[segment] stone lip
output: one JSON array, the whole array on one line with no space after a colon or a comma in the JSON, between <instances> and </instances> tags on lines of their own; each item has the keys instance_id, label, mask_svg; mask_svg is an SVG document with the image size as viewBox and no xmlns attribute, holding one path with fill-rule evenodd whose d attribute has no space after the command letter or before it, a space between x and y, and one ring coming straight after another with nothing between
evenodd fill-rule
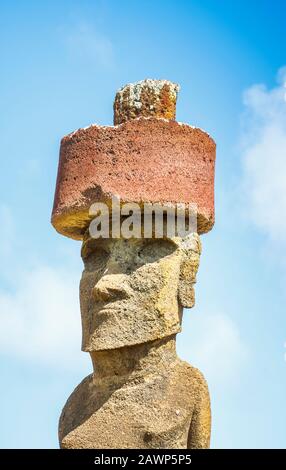
<instances>
[{"instance_id":1,"label":"stone lip","mask_svg":"<svg viewBox=\"0 0 286 470\"><path fill-rule=\"evenodd\" d=\"M71 238L81 240L90 222L89 209L92 203L97 202L110 203L112 196L119 196L122 202L177 204L177 203L196 204L198 208L198 234L207 233L214 225L214 177L216 145L212 138L205 132L198 128L165 119L140 117L116 126L101 126L93 125L84 129L80 129L64 137L61 143L57 182L52 217L52 224L58 232Z\"/></svg>"},{"instance_id":2,"label":"stone lip","mask_svg":"<svg viewBox=\"0 0 286 470\"><path fill-rule=\"evenodd\" d=\"M116 125L135 118L142 117L153 117L171 119L175 119L176 115L176 105L177 95L180 89L179 85L167 80L162 80L147 79L134 83L129 83L116 92L114 104L114 124Z\"/></svg>"}]
</instances>

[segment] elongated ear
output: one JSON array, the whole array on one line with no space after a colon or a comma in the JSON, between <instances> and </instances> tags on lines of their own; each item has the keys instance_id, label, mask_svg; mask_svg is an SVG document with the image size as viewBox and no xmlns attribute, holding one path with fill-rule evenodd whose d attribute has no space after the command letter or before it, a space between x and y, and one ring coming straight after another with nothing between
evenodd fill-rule
<instances>
[{"instance_id":1,"label":"elongated ear","mask_svg":"<svg viewBox=\"0 0 286 470\"><path fill-rule=\"evenodd\" d=\"M180 268L180 274L178 290L178 296L179 302L183 307L190 308L194 306L195 302L195 296L194 285L196 282L196 275L198 270L201 250L201 245L200 240L197 234L193 234L193 239L183 240L180 248L182 251L182 256Z\"/></svg>"}]
</instances>

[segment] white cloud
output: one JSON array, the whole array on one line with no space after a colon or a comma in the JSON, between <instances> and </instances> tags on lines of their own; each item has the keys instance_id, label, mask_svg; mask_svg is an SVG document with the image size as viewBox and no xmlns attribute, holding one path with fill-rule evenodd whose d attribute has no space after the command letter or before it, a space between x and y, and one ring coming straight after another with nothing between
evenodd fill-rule
<instances>
[{"instance_id":1,"label":"white cloud","mask_svg":"<svg viewBox=\"0 0 286 470\"><path fill-rule=\"evenodd\" d=\"M67 369L82 368L84 363L83 354L80 350L81 346L81 334L80 313L78 297L78 287L79 279L68 271L42 266L22 275L16 289L9 292L0 290L0 349L1 353L23 359L39 362L45 365Z\"/></svg>"},{"instance_id":2,"label":"white cloud","mask_svg":"<svg viewBox=\"0 0 286 470\"><path fill-rule=\"evenodd\" d=\"M244 97L245 111L243 123L243 181L242 188L244 199L244 207L251 220L268 235L270 239L286 242L286 118L286 67L278 72L278 83L276 87L268 90L265 85L254 85L245 92Z\"/></svg>"},{"instance_id":3,"label":"white cloud","mask_svg":"<svg viewBox=\"0 0 286 470\"><path fill-rule=\"evenodd\" d=\"M90 25L86 23L81 23L66 35L66 42L70 56L90 61L106 67L109 67L113 65L114 59L113 46L110 40L105 36L97 31Z\"/></svg>"},{"instance_id":4,"label":"white cloud","mask_svg":"<svg viewBox=\"0 0 286 470\"><path fill-rule=\"evenodd\" d=\"M191 315L188 317L186 312L186 324L184 326L182 336L179 340L179 349L180 355L197 367L203 372L208 382L217 384L215 386L230 384L235 381L239 374L240 369L248 355L249 351L242 339L237 326L227 314L217 313L211 314ZM187 338L187 344L184 343Z\"/></svg>"}]
</instances>

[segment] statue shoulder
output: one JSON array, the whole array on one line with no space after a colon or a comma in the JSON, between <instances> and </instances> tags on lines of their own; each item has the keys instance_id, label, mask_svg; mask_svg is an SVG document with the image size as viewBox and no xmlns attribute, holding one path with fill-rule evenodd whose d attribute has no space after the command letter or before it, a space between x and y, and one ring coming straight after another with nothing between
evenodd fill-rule
<instances>
[{"instance_id":1,"label":"statue shoulder","mask_svg":"<svg viewBox=\"0 0 286 470\"><path fill-rule=\"evenodd\" d=\"M199 369L180 359L179 359L178 363L174 371L174 380L181 381L182 386L190 392L188 393L195 393L198 395L202 393L208 393L208 387L207 382L203 374Z\"/></svg>"},{"instance_id":2,"label":"statue shoulder","mask_svg":"<svg viewBox=\"0 0 286 470\"><path fill-rule=\"evenodd\" d=\"M78 426L79 421L84 421L86 418L85 414L90 408L92 399L92 395L93 374L90 374L82 380L82 381L75 389L66 402L62 411L59 422L59 439L61 443L62 438L74 429L74 427Z\"/></svg>"}]
</instances>

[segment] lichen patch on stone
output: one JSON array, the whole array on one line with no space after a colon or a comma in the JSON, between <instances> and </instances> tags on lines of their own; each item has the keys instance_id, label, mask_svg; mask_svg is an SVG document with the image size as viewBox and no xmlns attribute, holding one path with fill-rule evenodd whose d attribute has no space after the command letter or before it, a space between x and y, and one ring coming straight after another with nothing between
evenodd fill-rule
<instances>
[{"instance_id":1,"label":"lichen patch on stone","mask_svg":"<svg viewBox=\"0 0 286 470\"><path fill-rule=\"evenodd\" d=\"M179 91L179 85L166 80L157 80L147 79L145 80L128 84L120 89L116 94L114 105L114 125L139 117L153 117L171 119L175 119L176 115L176 105L177 95Z\"/></svg>"}]
</instances>

